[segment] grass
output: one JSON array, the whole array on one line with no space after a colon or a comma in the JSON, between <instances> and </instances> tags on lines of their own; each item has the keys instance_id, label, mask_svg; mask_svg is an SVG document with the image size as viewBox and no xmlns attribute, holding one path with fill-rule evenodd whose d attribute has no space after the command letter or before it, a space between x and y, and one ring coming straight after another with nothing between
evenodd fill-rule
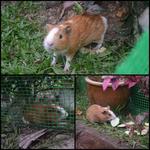
<instances>
[{"instance_id":1,"label":"grass","mask_svg":"<svg viewBox=\"0 0 150 150\"><path fill-rule=\"evenodd\" d=\"M73 10L77 12L77 14L80 14L84 12L84 10L82 6L77 2L76 2L73 8Z\"/></svg>"},{"instance_id":2,"label":"grass","mask_svg":"<svg viewBox=\"0 0 150 150\"><path fill-rule=\"evenodd\" d=\"M19 149L18 140L18 134L13 133L9 133L6 135L7 134L2 134L7 136L4 137L0 139L3 141L1 142L2 144L1 145L1 149Z\"/></svg>"},{"instance_id":3,"label":"grass","mask_svg":"<svg viewBox=\"0 0 150 150\"><path fill-rule=\"evenodd\" d=\"M2 124L0 125L2 125L1 132L1 149L18 149L19 147L18 141L19 139L18 137L20 133L20 129L14 128L9 125L5 124L6 125Z\"/></svg>"},{"instance_id":4,"label":"grass","mask_svg":"<svg viewBox=\"0 0 150 150\"><path fill-rule=\"evenodd\" d=\"M30 1L28 2L20 2L22 3L17 2L16 4L9 4L2 9L2 43L1 41L2 49L1 47L2 53L1 57L2 59L2 73L7 74L23 74L38 73L41 71L46 69L43 65L47 61L45 58L46 54L42 46L42 39L44 35L40 26L35 18L33 20L29 20L29 15L37 13L40 10L39 5L32 4L34 3ZM40 64L39 60L43 62Z\"/></svg>"},{"instance_id":5,"label":"grass","mask_svg":"<svg viewBox=\"0 0 150 150\"><path fill-rule=\"evenodd\" d=\"M56 67L50 67L50 60L52 60L52 55L48 54L43 47L43 41L45 34L43 22L43 16L42 14L44 9L45 17L47 13L44 7L39 2L27 1L21 2L9 3L2 8L1 22L2 26L1 27L2 32L1 39L2 37L1 44L1 60L2 74L41 74L45 73L52 74L64 74L63 68L64 66L64 59L59 59ZM69 73L73 74L78 73L78 74L83 73L112 73L119 62L128 52L130 48L128 46L124 46L116 50L117 44L109 43L105 43L107 51L102 54L97 55L93 55L89 53L85 54L78 52L76 56L73 60L71 64L71 68Z\"/></svg>"},{"instance_id":6,"label":"grass","mask_svg":"<svg viewBox=\"0 0 150 150\"><path fill-rule=\"evenodd\" d=\"M125 129L121 128L116 128L118 127L113 128L110 124L106 123L100 123L102 124L95 123L93 124L88 122L85 116L87 108L88 108L88 104L89 104L86 92L78 92L77 99L77 105L76 105L79 110L83 112L84 113L80 116L77 116L76 118L83 121L85 123L89 126L94 128L98 131L108 135L115 139L120 140L120 141L129 144L132 148L134 144L137 143L137 145L144 149L149 149L149 135L142 136L134 135L130 137L125 134ZM120 119L120 123L121 121L122 123L130 121L130 120L127 119L123 114L119 113L118 115Z\"/></svg>"}]
</instances>

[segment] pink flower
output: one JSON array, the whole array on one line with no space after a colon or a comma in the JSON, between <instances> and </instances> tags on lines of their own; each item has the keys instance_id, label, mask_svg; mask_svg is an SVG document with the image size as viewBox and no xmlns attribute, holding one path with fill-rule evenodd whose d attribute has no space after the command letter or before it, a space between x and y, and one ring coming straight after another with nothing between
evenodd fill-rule
<instances>
[{"instance_id":1,"label":"pink flower","mask_svg":"<svg viewBox=\"0 0 150 150\"><path fill-rule=\"evenodd\" d=\"M134 86L140 81L142 77L140 76L103 76L102 79L103 79L103 83L102 85L104 92L109 86L110 85L111 85L113 90L115 90L119 87L120 83L120 81L124 82L124 85L127 85L129 89L130 88Z\"/></svg>"}]
</instances>

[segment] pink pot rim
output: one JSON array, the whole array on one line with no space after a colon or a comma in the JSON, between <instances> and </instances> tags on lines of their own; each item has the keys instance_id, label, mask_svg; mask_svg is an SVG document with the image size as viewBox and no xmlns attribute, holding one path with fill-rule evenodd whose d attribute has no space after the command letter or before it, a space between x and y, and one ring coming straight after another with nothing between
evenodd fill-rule
<instances>
[{"instance_id":1,"label":"pink pot rim","mask_svg":"<svg viewBox=\"0 0 150 150\"><path fill-rule=\"evenodd\" d=\"M92 81L94 80L92 80L87 77L85 77L86 82L92 85L102 86L102 82ZM120 81L119 85L122 86L124 86L125 85L123 81ZM108 86L111 87L112 85L110 82Z\"/></svg>"}]
</instances>

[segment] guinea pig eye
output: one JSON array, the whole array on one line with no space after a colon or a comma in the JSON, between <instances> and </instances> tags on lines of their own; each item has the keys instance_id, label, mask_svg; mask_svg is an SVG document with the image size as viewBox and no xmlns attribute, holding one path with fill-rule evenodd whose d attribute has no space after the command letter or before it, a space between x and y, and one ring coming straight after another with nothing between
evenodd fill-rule
<instances>
[{"instance_id":1,"label":"guinea pig eye","mask_svg":"<svg viewBox=\"0 0 150 150\"><path fill-rule=\"evenodd\" d=\"M48 109L48 112L53 112L53 110L52 109Z\"/></svg>"},{"instance_id":2,"label":"guinea pig eye","mask_svg":"<svg viewBox=\"0 0 150 150\"><path fill-rule=\"evenodd\" d=\"M59 38L60 39L62 39L62 35L60 33Z\"/></svg>"},{"instance_id":3,"label":"guinea pig eye","mask_svg":"<svg viewBox=\"0 0 150 150\"><path fill-rule=\"evenodd\" d=\"M56 111L52 108L51 108L46 111L50 112L52 112Z\"/></svg>"}]
</instances>

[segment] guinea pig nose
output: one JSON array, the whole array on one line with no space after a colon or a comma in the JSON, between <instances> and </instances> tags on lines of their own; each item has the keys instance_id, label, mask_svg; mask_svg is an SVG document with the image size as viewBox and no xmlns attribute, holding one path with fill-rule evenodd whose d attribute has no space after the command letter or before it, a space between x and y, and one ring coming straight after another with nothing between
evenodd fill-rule
<instances>
[{"instance_id":1,"label":"guinea pig nose","mask_svg":"<svg viewBox=\"0 0 150 150\"><path fill-rule=\"evenodd\" d=\"M49 47L52 47L53 45L53 43L48 43Z\"/></svg>"}]
</instances>

